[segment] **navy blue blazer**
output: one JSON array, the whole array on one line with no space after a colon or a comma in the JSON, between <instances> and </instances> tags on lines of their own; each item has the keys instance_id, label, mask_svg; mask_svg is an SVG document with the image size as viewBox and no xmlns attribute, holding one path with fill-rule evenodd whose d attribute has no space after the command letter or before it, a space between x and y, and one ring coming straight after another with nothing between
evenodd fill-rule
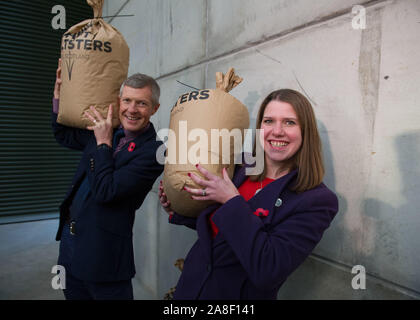
<instances>
[{"instance_id":1,"label":"navy blue blazer","mask_svg":"<svg viewBox=\"0 0 420 320\"><path fill-rule=\"evenodd\" d=\"M163 172L163 166L156 161L156 151L163 143L156 140L156 133L152 123L145 132L132 141L131 147L127 145L113 157L113 151L109 149L98 149L95 137L92 131L67 127L56 123L57 115L52 113L52 124L54 135L58 143L65 147L84 151L71 185L60 207L60 215L59 224L56 240L60 240L63 227L69 216L69 208L77 190L86 175L89 181L90 189L76 222L76 230L74 256L71 267L71 271L77 278L88 281L117 281L131 279L135 274L132 235L135 213L152 187L156 179Z\"/></svg>"},{"instance_id":2,"label":"navy blue blazer","mask_svg":"<svg viewBox=\"0 0 420 320\"><path fill-rule=\"evenodd\" d=\"M297 169L272 182L247 202L242 196L236 196L221 206L216 204L204 209L197 218L184 217L176 213L169 219L171 223L184 225L197 230L198 238L185 259L183 271L176 287L174 299L276 299L279 288L290 274L306 259L321 239L323 232L327 229L338 210L338 200L335 194L323 184L300 194L290 191L289 187L294 183L297 176ZM246 180L245 167L238 167L233 178L233 182L237 188ZM213 240L208 220L209 215L217 209L212 219L220 231ZM258 216L263 209L267 215Z\"/></svg>"}]
</instances>

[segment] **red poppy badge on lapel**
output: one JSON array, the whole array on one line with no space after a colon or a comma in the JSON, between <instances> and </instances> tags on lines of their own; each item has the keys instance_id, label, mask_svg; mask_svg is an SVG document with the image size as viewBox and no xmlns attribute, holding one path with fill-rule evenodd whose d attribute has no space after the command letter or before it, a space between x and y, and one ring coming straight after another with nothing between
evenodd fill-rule
<instances>
[{"instance_id":1,"label":"red poppy badge on lapel","mask_svg":"<svg viewBox=\"0 0 420 320\"><path fill-rule=\"evenodd\" d=\"M133 142L132 142L129 144L128 151L131 152L133 151L135 147L135 143Z\"/></svg>"},{"instance_id":2,"label":"red poppy badge on lapel","mask_svg":"<svg viewBox=\"0 0 420 320\"><path fill-rule=\"evenodd\" d=\"M253 211L253 214L259 217L267 217L269 213L269 210L266 210L262 208L258 208L254 213Z\"/></svg>"}]
</instances>

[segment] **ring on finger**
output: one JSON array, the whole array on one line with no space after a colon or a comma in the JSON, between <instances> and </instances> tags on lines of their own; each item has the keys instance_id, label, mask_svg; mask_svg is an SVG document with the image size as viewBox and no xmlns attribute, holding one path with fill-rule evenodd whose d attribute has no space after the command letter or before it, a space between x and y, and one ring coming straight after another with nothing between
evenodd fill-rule
<instances>
[{"instance_id":1,"label":"ring on finger","mask_svg":"<svg viewBox=\"0 0 420 320\"><path fill-rule=\"evenodd\" d=\"M202 196L206 196L206 190L204 189L202 189Z\"/></svg>"}]
</instances>

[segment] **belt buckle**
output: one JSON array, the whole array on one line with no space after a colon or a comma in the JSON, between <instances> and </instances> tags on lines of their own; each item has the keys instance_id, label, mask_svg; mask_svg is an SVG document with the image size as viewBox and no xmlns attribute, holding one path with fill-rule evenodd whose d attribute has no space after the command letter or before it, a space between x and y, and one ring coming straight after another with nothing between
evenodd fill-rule
<instances>
[{"instance_id":1,"label":"belt buckle","mask_svg":"<svg viewBox=\"0 0 420 320\"><path fill-rule=\"evenodd\" d=\"M75 235L76 234L75 231L75 223L76 223L75 221L71 221L70 224L70 233L71 235Z\"/></svg>"}]
</instances>

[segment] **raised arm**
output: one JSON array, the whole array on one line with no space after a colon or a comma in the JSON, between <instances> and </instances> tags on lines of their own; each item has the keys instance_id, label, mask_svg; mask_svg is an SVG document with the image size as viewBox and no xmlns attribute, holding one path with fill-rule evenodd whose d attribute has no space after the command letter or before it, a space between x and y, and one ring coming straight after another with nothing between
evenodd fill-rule
<instances>
[{"instance_id":1,"label":"raised arm","mask_svg":"<svg viewBox=\"0 0 420 320\"><path fill-rule=\"evenodd\" d=\"M87 130L68 127L57 123L57 118L59 110L60 87L62 82L61 77L61 59L59 59L58 66L56 72L56 79L54 89L53 98L52 123L52 127L54 136L57 142L61 145L68 148L78 150L83 150L91 138L92 138L93 134Z\"/></svg>"},{"instance_id":2,"label":"raised arm","mask_svg":"<svg viewBox=\"0 0 420 320\"><path fill-rule=\"evenodd\" d=\"M150 142L134 150L132 159L118 169L115 168L112 148L98 148L90 154L91 169L88 173L88 177L90 184L92 193L96 201L100 203L109 203L131 197L135 195L142 201L152 187L154 182L163 170L163 166L156 161L155 151L160 146L160 142L156 141L150 141Z\"/></svg>"}]
</instances>

